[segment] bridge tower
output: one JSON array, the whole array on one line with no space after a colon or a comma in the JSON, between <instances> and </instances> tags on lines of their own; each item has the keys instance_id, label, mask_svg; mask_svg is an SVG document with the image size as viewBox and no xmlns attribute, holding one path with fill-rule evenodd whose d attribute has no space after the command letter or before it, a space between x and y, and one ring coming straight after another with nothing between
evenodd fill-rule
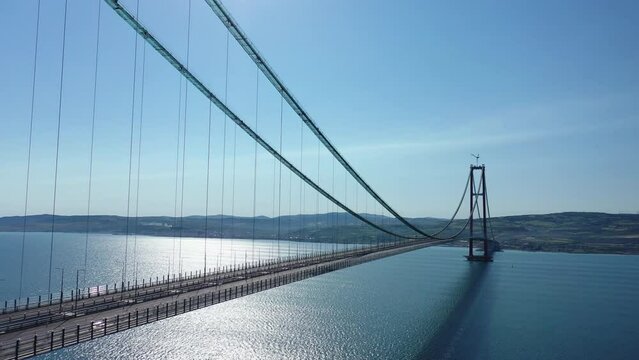
<instances>
[{"instance_id":1,"label":"bridge tower","mask_svg":"<svg viewBox=\"0 0 639 360\"><path fill-rule=\"evenodd\" d=\"M470 209L469 228L468 255L465 257L470 261L477 261L488 262L492 261L492 246L489 244L487 222L488 218L487 211L487 192L485 176L485 165L470 165ZM482 246L483 252L475 255L474 242L479 241L483 243ZM476 189L475 185L476 178L476 172L479 172L479 182ZM476 226L481 228L476 230ZM477 213L477 218L474 217Z\"/></svg>"}]
</instances>

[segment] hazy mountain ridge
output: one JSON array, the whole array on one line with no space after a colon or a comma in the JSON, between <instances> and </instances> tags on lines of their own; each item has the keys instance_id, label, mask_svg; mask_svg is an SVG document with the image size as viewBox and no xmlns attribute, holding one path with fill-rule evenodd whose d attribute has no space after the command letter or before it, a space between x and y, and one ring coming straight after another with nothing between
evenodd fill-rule
<instances>
[{"instance_id":1,"label":"hazy mountain ridge","mask_svg":"<svg viewBox=\"0 0 639 360\"><path fill-rule=\"evenodd\" d=\"M210 237L221 237L251 238L255 226L255 237L263 239L290 239L302 241L345 242L366 243L380 241L384 238L381 232L363 224L352 216L342 213L328 213L315 215L298 215L270 218L265 216L251 217L239 217L212 215L206 220L204 216L187 216L182 219L165 216L154 216L129 218L128 224L129 232L147 235L172 236L202 237L206 234ZM496 240L500 242L503 249L516 249L534 251L548 251L596 253L639 254L639 214L619 214L571 212L553 214L508 216L491 219ZM88 228L91 233L123 234L127 232L127 217L106 215L91 215L88 220ZM87 217L83 215L55 216L55 232L87 232ZM26 231L51 232L52 215L29 215L26 220ZM398 233L411 234L409 230L394 218L368 214L361 214L366 218ZM24 216L0 217L0 232L23 232ZM427 218L415 218L409 220L424 231L432 233L439 230L447 221L443 219ZM456 220L444 235L456 232L466 221ZM452 244L462 246L466 241L460 240Z\"/></svg>"}]
</instances>

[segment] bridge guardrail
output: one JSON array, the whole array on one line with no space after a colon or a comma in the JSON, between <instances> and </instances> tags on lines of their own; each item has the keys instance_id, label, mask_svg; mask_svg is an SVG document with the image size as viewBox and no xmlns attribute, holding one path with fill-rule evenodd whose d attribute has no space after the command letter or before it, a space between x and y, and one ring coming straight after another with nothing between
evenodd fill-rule
<instances>
[{"instance_id":1,"label":"bridge guardrail","mask_svg":"<svg viewBox=\"0 0 639 360\"><path fill-rule=\"evenodd\" d=\"M161 288L145 289L143 293L136 289L130 290L126 296L118 297L113 295L109 298L103 297L102 304L97 303L98 296L90 303L83 301L79 307L69 306L70 302L65 306L53 312L49 309L45 316L39 311L31 316L27 319L26 314L22 317L15 319L10 318L6 321L0 322L0 331L9 332L23 329L76 316L81 316L107 310L128 306L127 300L138 299L142 298L142 301L149 301L168 296L165 290L170 291L178 290L182 293L212 286L205 280L214 279L218 286L228 279L241 275L247 278L263 275L264 270L271 271L284 265L290 268L305 265L310 261L319 261L328 255L320 255L315 257L308 256L301 259L288 260L279 262L268 262L260 267L239 268L231 272L206 277L187 277L193 281L183 280L178 287L172 287L170 282L166 288L162 282ZM351 249L329 255L332 259L374 251L379 248ZM69 317L69 313L74 314Z\"/></svg>"}]
</instances>

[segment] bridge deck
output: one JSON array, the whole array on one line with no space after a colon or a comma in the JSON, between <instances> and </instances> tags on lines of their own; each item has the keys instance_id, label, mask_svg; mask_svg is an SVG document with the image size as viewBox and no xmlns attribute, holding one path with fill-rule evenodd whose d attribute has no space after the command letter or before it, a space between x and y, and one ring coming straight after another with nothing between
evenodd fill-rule
<instances>
[{"instance_id":1,"label":"bridge deck","mask_svg":"<svg viewBox=\"0 0 639 360\"><path fill-rule=\"evenodd\" d=\"M331 254L266 264L257 267L186 279L122 292L106 294L79 300L75 312L73 300L40 308L23 310L0 317L0 359L10 359L25 358L125 330L201 308L328 272L408 251L439 244L443 242L414 241L383 247L352 250Z\"/></svg>"}]
</instances>

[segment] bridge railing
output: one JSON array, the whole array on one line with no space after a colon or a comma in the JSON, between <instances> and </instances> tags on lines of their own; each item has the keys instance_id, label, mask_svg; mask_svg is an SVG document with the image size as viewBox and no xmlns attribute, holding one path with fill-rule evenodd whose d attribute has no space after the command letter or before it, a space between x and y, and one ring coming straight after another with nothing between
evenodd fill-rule
<instances>
[{"instance_id":1,"label":"bridge railing","mask_svg":"<svg viewBox=\"0 0 639 360\"><path fill-rule=\"evenodd\" d=\"M97 338L127 330L215 304L308 278L350 266L356 263L373 260L375 256L365 259L361 259L345 256L341 260L294 272L291 272L266 279L258 279L245 284L221 290L214 290L159 305L144 308L142 311L138 310L121 315L106 317L98 321L93 321L87 325L77 325L69 329L65 328L48 332L44 335L39 334L26 338L18 338L14 341L0 344L0 359L23 359L55 350ZM358 249L345 252L354 255L370 254L372 249Z\"/></svg>"},{"instance_id":2,"label":"bridge railing","mask_svg":"<svg viewBox=\"0 0 639 360\"><path fill-rule=\"evenodd\" d=\"M103 295L85 299L78 302L72 301L65 304L56 304L28 313L22 312L14 316L10 315L0 322L0 331L7 332L28 328L55 321L63 320L98 312L130 305L132 302L137 303L157 299L171 295L220 285L230 279L236 280L240 277L247 280L274 271L281 271L321 262L322 258L332 260L337 260L352 256L359 256L397 246L406 246L406 243L398 244L387 243L381 246L357 248L329 254L310 255L299 257L294 257L285 261L276 261L258 262L256 266L246 266L236 267L227 272L211 272L205 276L187 275L177 284L173 282L157 284L153 287L139 288L132 288L124 292L110 293L113 296Z\"/></svg>"},{"instance_id":3,"label":"bridge railing","mask_svg":"<svg viewBox=\"0 0 639 360\"><path fill-rule=\"evenodd\" d=\"M51 293L43 297L42 295L3 301L5 302L0 314L7 314L20 311L74 302L100 296L114 294L163 285L178 283L187 280L194 279L198 279L218 276L223 273L243 271L270 265L277 265L288 262L305 260L319 255L312 253L307 254L245 263L231 266L231 265L210 268L204 276L202 270L170 274L170 276L162 275L162 277L156 276L154 281L152 277L147 282L144 278L141 282L136 279L132 283L129 279L124 285L123 282L115 283L111 287L107 284L103 285L99 285L82 288L82 292L78 293L74 290L64 293Z\"/></svg>"}]
</instances>

